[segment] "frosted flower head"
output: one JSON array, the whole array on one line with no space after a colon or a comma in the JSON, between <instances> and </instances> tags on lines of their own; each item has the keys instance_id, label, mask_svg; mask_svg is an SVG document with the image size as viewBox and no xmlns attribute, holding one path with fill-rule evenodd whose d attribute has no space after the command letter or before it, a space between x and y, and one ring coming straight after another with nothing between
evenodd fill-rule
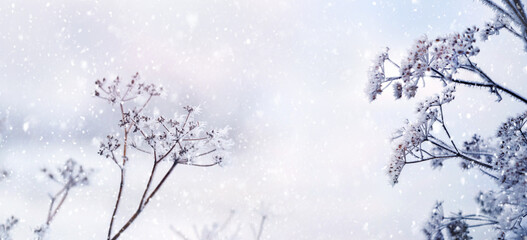
<instances>
[{"instance_id":1,"label":"frosted flower head","mask_svg":"<svg viewBox=\"0 0 527 240\"><path fill-rule=\"evenodd\" d=\"M424 228L423 229L423 233L426 235L427 239L436 240L443 240L444 238L442 231L442 230L444 226L443 221L444 223L444 214L443 209L442 202L437 202L433 209L432 210L431 215Z\"/></svg>"},{"instance_id":2,"label":"frosted flower head","mask_svg":"<svg viewBox=\"0 0 527 240\"><path fill-rule=\"evenodd\" d=\"M425 138L425 135L421 127L422 123L418 122L413 123L407 123L405 127L402 128L397 131L397 135L394 139L394 147L390 161L387 168L387 172L391 184L394 185L398 182L399 177L403 168L406 163L406 156L412 152L412 151L416 150Z\"/></svg>"},{"instance_id":3,"label":"frosted flower head","mask_svg":"<svg viewBox=\"0 0 527 240\"><path fill-rule=\"evenodd\" d=\"M370 101L375 100L379 94L383 92L383 84L388 84L393 83L393 93L395 98L398 99L404 96L409 99L415 97L420 83L424 84L425 78L429 77L440 78L446 86L448 82L452 82L452 77L462 65L469 62L468 58L479 54L479 48L474 45L476 41L475 34L480 30L476 27L471 27L460 33L456 33L431 39L424 35L415 41L414 45L410 48L405 58L403 58L400 65L398 65L389 59L387 52L379 54L374 60L373 64L368 73L368 83L366 88L366 92ZM385 63L390 63L399 69L399 76L395 76L391 77L386 75L385 67ZM445 99L445 101L450 101L453 99Z\"/></svg>"},{"instance_id":4,"label":"frosted flower head","mask_svg":"<svg viewBox=\"0 0 527 240\"><path fill-rule=\"evenodd\" d=\"M232 144L228 134L230 127L218 129L205 130L207 124L195 120L195 115L200 111L200 107L184 106L182 114L175 112L173 119L162 115L153 118L145 114L134 109L124 113L120 126L131 129L129 139L133 139L131 146L140 151L146 153L156 153L159 160L169 160L184 164L199 166L213 164L213 165L220 164L223 160ZM99 154L106 156L107 158L114 159L115 152L121 145L114 136L109 136L108 141L102 145Z\"/></svg>"},{"instance_id":5,"label":"frosted flower head","mask_svg":"<svg viewBox=\"0 0 527 240\"><path fill-rule=\"evenodd\" d=\"M488 40L488 37L494 35L499 35L499 31L505 27L510 28L511 21L510 18L509 18L502 14L497 14L492 21L485 23L484 27L481 29L480 36L482 41L484 41Z\"/></svg>"},{"instance_id":6,"label":"frosted flower head","mask_svg":"<svg viewBox=\"0 0 527 240\"><path fill-rule=\"evenodd\" d=\"M401 83L398 82L393 85L393 90L395 99L400 99L402 97L403 93L403 88Z\"/></svg>"},{"instance_id":7,"label":"frosted flower head","mask_svg":"<svg viewBox=\"0 0 527 240\"><path fill-rule=\"evenodd\" d=\"M387 168L386 172L389 178L390 184L393 186L398 183L399 179L399 177L405 164L406 153L403 145L399 145L398 149L396 149L392 155L392 156L388 165Z\"/></svg>"},{"instance_id":8,"label":"frosted flower head","mask_svg":"<svg viewBox=\"0 0 527 240\"><path fill-rule=\"evenodd\" d=\"M73 159L68 159L64 165L60 167L59 166L55 172L44 167L41 171L46 174L48 178L56 182L66 186L69 188L86 185L89 183L89 176L93 170L90 169L86 170L83 166L79 164Z\"/></svg>"},{"instance_id":9,"label":"frosted flower head","mask_svg":"<svg viewBox=\"0 0 527 240\"><path fill-rule=\"evenodd\" d=\"M409 84L405 84L403 88L403 92L404 96L405 96L409 99L415 97L418 87L417 85Z\"/></svg>"},{"instance_id":10,"label":"frosted flower head","mask_svg":"<svg viewBox=\"0 0 527 240\"><path fill-rule=\"evenodd\" d=\"M115 158L115 153L114 153L121 145L118 137L117 137L113 135L107 135L106 139L105 141L101 141L99 148L98 154L105 157L106 158Z\"/></svg>"},{"instance_id":11,"label":"frosted flower head","mask_svg":"<svg viewBox=\"0 0 527 240\"><path fill-rule=\"evenodd\" d=\"M464 220L462 212L459 212L458 214L450 218L452 219L452 220L448 222L446 226L447 232L451 239L468 240L473 239L470 235L469 226L465 220Z\"/></svg>"},{"instance_id":12,"label":"frosted flower head","mask_svg":"<svg viewBox=\"0 0 527 240\"><path fill-rule=\"evenodd\" d=\"M442 92L441 99L441 104L449 103L450 102L455 99L454 93L456 90L455 85L452 84L445 87Z\"/></svg>"},{"instance_id":13,"label":"frosted flower head","mask_svg":"<svg viewBox=\"0 0 527 240\"><path fill-rule=\"evenodd\" d=\"M157 86L154 84L148 84L141 82L141 79L139 73L132 76L130 81L124 85L120 77L116 77L113 81L107 80L105 77L101 80L96 80L95 85L94 96L98 97L107 101L112 104L126 102L139 99L148 99L154 96L160 96L163 91L163 87Z\"/></svg>"},{"instance_id":14,"label":"frosted flower head","mask_svg":"<svg viewBox=\"0 0 527 240\"><path fill-rule=\"evenodd\" d=\"M418 103L416 110L417 117L415 121L411 122L407 121L404 127L396 131L394 138L394 148L387 169L387 173L391 183L393 185L397 183L401 172L404 166L412 159L424 159L422 149L423 145L430 135L434 125L441 116L439 109L442 104L448 103L454 99L455 86L448 86L443 89L442 95L436 95ZM441 167L445 158L430 158L433 168ZM446 153L442 150L437 148L432 148L431 151L437 151L437 155L451 155L451 153ZM426 152L427 156L432 156L430 153Z\"/></svg>"},{"instance_id":15,"label":"frosted flower head","mask_svg":"<svg viewBox=\"0 0 527 240\"><path fill-rule=\"evenodd\" d=\"M389 58L388 53L389 49L387 47L386 50L382 52L374 59L373 63L368 72L368 84L365 90L366 94L367 94L370 101L376 100L377 95L382 94L382 84L385 80L385 75L384 62Z\"/></svg>"}]
</instances>

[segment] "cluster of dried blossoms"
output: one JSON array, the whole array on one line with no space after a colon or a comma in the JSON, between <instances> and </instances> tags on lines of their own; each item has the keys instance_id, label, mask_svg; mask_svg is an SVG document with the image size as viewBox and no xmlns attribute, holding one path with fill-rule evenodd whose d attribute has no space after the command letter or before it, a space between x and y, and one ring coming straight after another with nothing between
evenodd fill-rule
<instances>
[{"instance_id":1,"label":"cluster of dried blossoms","mask_svg":"<svg viewBox=\"0 0 527 240\"><path fill-rule=\"evenodd\" d=\"M490 22L486 24L481 34L483 40L485 40L491 35L495 35L499 34L499 31L503 29L505 30L524 42L524 47L527 52L527 16L525 12L525 7L521 0L501 0L502 4L498 4L493 0L479 0L484 4L496 12L496 17Z\"/></svg>"},{"instance_id":2,"label":"cluster of dried blossoms","mask_svg":"<svg viewBox=\"0 0 527 240\"><path fill-rule=\"evenodd\" d=\"M430 41L426 35L418 39L408 53L407 57L403 59L400 65L391 60L388 53L388 48L378 55L368 73L369 80L366 92L371 102L375 100L379 94L381 94L387 85L393 84L394 95L396 99L400 99L403 95L409 98L415 97L420 82L424 83L426 77L437 78L445 83L452 82L452 76L457 73L460 68L469 70L476 67L470 60L470 57L477 55L480 49L472 45L476 42L475 34L479 29L475 27L466 29L463 33L452 34L445 37L438 37ZM399 69L399 75L388 77L385 64L390 64Z\"/></svg>"},{"instance_id":3,"label":"cluster of dried blossoms","mask_svg":"<svg viewBox=\"0 0 527 240\"><path fill-rule=\"evenodd\" d=\"M499 14L491 21L484 24L486 25L481 29L480 35L482 40L488 40L489 36L495 35L499 35L501 29L511 29L511 20L503 15Z\"/></svg>"},{"instance_id":4,"label":"cluster of dried blossoms","mask_svg":"<svg viewBox=\"0 0 527 240\"><path fill-rule=\"evenodd\" d=\"M503 0L504 6L499 6L492 1L482 1L497 11L497 17L481 29L474 27L469 28L462 32L430 40L426 37L419 38L399 65L391 60L386 49L374 61L368 75L369 80L366 92L371 102L389 85L393 86L394 95L397 100L403 96L410 98L416 97L417 88L427 80L436 80L445 84L442 93L419 103L416 111L417 117L415 121L408 121L394 136L394 149L387 170L391 184L396 184L405 165L426 162L430 162L433 168L440 168L447 159L458 159L463 169L476 167L485 175L494 180L499 190L481 191L475 199L480 208L477 214L465 214L461 212L448 216L444 215L441 203L436 204L429 220L423 230L428 239L444 239L445 234L453 239L471 239L468 229L483 226L492 226L499 239L518 239L527 237L527 225L521 222L527 215L527 138L525 126L527 119L527 112L508 119L499 127L495 135L485 138L476 134L470 139L460 144L453 140L447 126L443 112L444 105L454 100L455 86L466 86L486 89L500 101L503 95L507 95L516 100L527 104L527 99L496 82L471 59L479 53L479 49L475 46L477 32L484 41L491 35L497 35L503 28L527 43L527 21L520 1ZM386 67L387 64L399 69L398 74L389 77ZM472 81L461 79L462 73L473 74L480 79Z\"/></svg>"},{"instance_id":5,"label":"cluster of dried blossoms","mask_svg":"<svg viewBox=\"0 0 527 240\"><path fill-rule=\"evenodd\" d=\"M121 118L118 124L121 129L120 133L108 135L106 141L102 142L100 146L99 154L111 160L119 167L121 181L108 232L108 239L117 239L129 227L148 204L171 174L177 165L182 164L203 167L207 167L221 164L232 142L228 137L229 128L205 130L205 123L195 120L195 115L200 112L198 107L184 107L184 114L175 114L173 118L146 113L145 108L154 96L160 96L163 89L152 84L141 83L139 75L135 74L130 82L123 84L119 78L109 81L105 79L96 81L95 95L119 107ZM137 209L117 232L113 232L114 219L119 208L125 179L125 170L128 163L131 149L148 155L152 163L152 167L142 196L138 201ZM156 174L161 174L161 180L157 182L153 179ZM168 164L168 170L160 167L164 163Z\"/></svg>"},{"instance_id":6,"label":"cluster of dried blossoms","mask_svg":"<svg viewBox=\"0 0 527 240\"><path fill-rule=\"evenodd\" d=\"M407 121L404 127L396 131L394 138L394 150L389 164L387 168L387 172L393 185L397 183L402 170L405 165L425 161L432 161L435 166L440 166L442 161L450 157L456 157L451 153L439 153L437 149L451 149L448 145L440 139L435 137L431 132L435 123L437 122L444 125L442 105L454 100L455 86L449 86L443 90L443 93L430 98L420 103L417 108L418 117L414 122ZM419 159L413 161L412 162L411 158Z\"/></svg>"}]
</instances>

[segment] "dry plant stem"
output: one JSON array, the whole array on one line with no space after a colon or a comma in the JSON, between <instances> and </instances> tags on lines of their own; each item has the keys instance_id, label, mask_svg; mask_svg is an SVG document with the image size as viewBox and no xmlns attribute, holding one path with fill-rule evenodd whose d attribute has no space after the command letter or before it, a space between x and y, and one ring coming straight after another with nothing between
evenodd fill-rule
<instances>
[{"instance_id":1,"label":"dry plant stem","mask_svg":"<svg viewBox=\"0 0 527 240\"><path fill-rule=\"evenodd\" d=\"M228 217L225 221L221 226L218 231L222 231L229 225L231 221L234 216L235 212L236 211L232 210L231 211Z\"/></svg>"},{"instance_id":2,"label":"dry plant stem","mask_svg":"<svg viewBox=\"0 0 527 240\"><path fill-rule=\"evenodd\" d=\"M522 102L527 104L527 99L512 91L496 83L485 73L480 69L472 65L468 65L461 68L475 73L476 73L488 83L483 83L468 81L457 79L451 79L452 82L459 84L476 87L482 87L490 89L495 89L504 92ZM436 69L432 68L432 71L437 74L439 74L435 76L445 80L446 78L444 75Z\"/></svg>"},{"instance_id":3,"label":"dry plant stem","mask_svg":"<svg viewBox=\"0 0 527 240\"><path fill-rule=\"evenodd\" d=\"M178 160L175 160L168 171L166 173L161 180L156 186L150 195L148 195L148 190L149 190L158 164L171 153L174 148L175 148L176 144L174 144L169 150L169 151L158 159L157 158L157 154L154 147L154 158L152 170L146 187L142 197L139 205L136 211L114 237L108 238L113 240L118 238L135 220L137 217L143 210L146 207L150 200L157 192L159 190L178 163Z\"/></svg>"},{"instance_id":4,"label":"dry plant stem","mask_svg":"<svg viewBox=\"0 0 527 240\"><path fill-rule=\"evenodd\" d=\"M266 215L263 215L261 219L261 220L258 233L256 237L256 240L260 240L262 234L265 221L267 217Z\"/></svg>"},{"instance_id":5,"label":"dry plant stem","mask_svg":"<svg viewBox=\"0 0 527 240\"><path fill-rule=\"evenodd\" d=\"M174 161L171 166L170 168L160 181L156 186L152 192L148 197L144 199L144 203L139 205L137 209L130 219L123 226L111 239L113 240L118 239L121 234L135 221L137 217L143 210L147 205L152 197L156 196L155 195L164 183L173 170L176 166L178 161ZM151 178L154 176L152 175L149 177Z\"/></svg>"},{"instance_id":6,"label":"dry plant stem","mask_svg":"<svg viewBox=\"0 0 527 240\"><path fill-rule=\"evenodd\" d=\"M154 159L153 166L151 172L151 173L148 180L147 185L141 198L141 200L139 206L139 207L143 206L144 201L150 187L152 180L153 180L157 165L159 163L157 160L157 154L155 148L154 149L153 153L154 155Z\"/></svg>"},{"instance_id":7,"label":"dry plant stem","mask_svg":"<svg viewBox=\"0 0 527 240\"><path fill-rule=\"evenodd\" d=\"M431 143L441 148L454 154L455 154L455 156L471 162L477 165L488 168L488 169L492 169L492 166L488 164L477 160L467 156L461 153L444 146L433 141L428 141Z\"/></svg>"},{"instance_id":8,"label":"dry plant stem","mask_svg":"<svg viewBox=\"0 0 527 240\"><path fill-rule=\"evenodd\" d=\"M507 0L502 2L505 2L518 18L519 20L520 18L521 23L523 26L527 26L527 22L526 21L525 16L523 13L523 9L521 9L521 4L518 0L514 0L514 4L512 1Z\"/></svg>"},{"instance_id":9,"label":"dry plant stem","mask_svg":"<svg viewBox=\"0 0 527 240\"><path fill-rule=\"evenodd\" d=\"M172 231L177 235L184 240L189 240L184 234L175 228L171 225L170 226L171 231Z\"/></svg>"},{"instance_id":10,"label":"dry plant stem","mask_svg":"<svg viewBox=\"0 0 527 240\"><path fill-rule=\"evenodd\" d=\"M120 168L120 179L121 177L119 189L115 206L113 211L109 228L107 240L111 238L112 229L116 213L119 206L120 201L124 184L124 168Z\"/></svg>"},{"instance_id":11,"label":"dry plant stem","mask_svg":"<svg viewBox=\"0 0 527 240\"><path fill-rule=\"evenodd\" d=\"M49 225L52 221L56 215L63 204L68 195L69 191L69 187L66 185L56 194L52 197L51 196L51 201L46 222L46 225ZM53 208L58 197L59 199L60 195L61 196L60 200L55 208Z\"/></svg>"},{"instance_id":12,"label":"dry plant stem","mask_svg":"<svg viewBox=\"0 0 527 240\"><path fill-rule=\"evenodd\" d=\"M455 155L456 156L474 163L475 164L491 169L492 169L492 166L488 164L477 160L468 156L462 152L458 150L447 128L445 123L443 109L442 110L442 105L439 105L441 119L439 121L448 137L451 142L452 146L454 149L449 148L445 143L441 141L442 144L439 144L431 139L427 139L427 141ZM431 138L436 139L435 137L431 136L430 135Z\"/></svg>"},{"instance_id":13,"label":"dry plant stem","mask_svg":"<svg viewBox=\"0 0 527 240\"><path fill-rule=\"evenodd\" d=\"M452 144L452 145L457 153L459 153L459 151L452 138L447 128L445 123L443 109L441 103L439 106L441 119L441 123L444 130Z\"/></svg>"},{"instance_id":14,"label":"dry plant stem","mask_svg":"<svg viewBox=\"0 0 527 240\"><path fill-rule=\"evenodd\" d=\"M177 146L183 148L180 141L200 141L207 140L207 138L191 138L183 139L187 133L182 132L176 134L179 135L168 151L162 155L158 155L155 145L149 144L153 151L153 165L148 180L141 198L136 210L132 215L125 223L115 234L112 232L115 219L121 201L125 178L125 167L128 160L127 154L128 142L128 136L131 131L132 127L136 127L139 132L146 138L148 137L139 127L137 123L132 119L126 119L123 103L126 101L127 92L121 100L120 106L123 128L124 132L123 137L123 149L122 164L114 155L112 151L111 155L112 159L120 169L120 185L108 232L107 239L112 240L118 239L125 230L129 228L148 204L153 197L154 197L171 174L176 166L181 163L201 167L210 167L218 164L217 162L210 164L194 164L188 159L172 156L172 153ZM154 178L158 169L158 164L163 160L169 156L173 159L170 167L164 174L160 181L156 184L154 184ZM142 104L140 108L136 109L135 113L139 113L143 111L154 95L150 95L148 99ZM190 117L191 112L189 111L181 128L184 129ZM195 156L198 157L213 153L215 149ZM137 148L133 143L130 146ZM170 130L163 125L168 132ZM142 152L147 152L143 150Z\"/></svg>"},{"instance_id":15,"label":"dry plant stem","mask_svg":"<svg viewBox=\"0 0 527 240\"><path fill-rule=\"evenodd\" d=\"M456 155L447 155L445 156L436 156L427 158L423 158L419 160L413 161L405 161L405 164L412 164L419 163L436 159L450 158L454 158L458 156Z\"/></svg>"},{"instance_id":16,"label":"dry plant stem","mask_svg":"<svg viewBox=\"0 0 527 240\"><path fill-rule=\"evenodd\" d=\"M127 129L125 125L124 133L123 154L122 165L118 164L116 159L114 158L115 163L119 166L120 170L120 182L119 189L114 209L112 215L110 224L108 232L107 239L111 239L112 230L116 214L119 207L124 185L125 173L125 167L127 155L127 143L128 133L131 127L131 124ZM123 103L120 103L120 106L121 114L123 122L125 121L125 117Z\"/></svg>"},{"instance_id":17,"label":"dry plant stem","mask_svg":"<svg viewBox=\"0 0 527 240\"><path fill-rule=\"evenodd\" d=\"M489 84L473 82L462 80L456 79L452 79L452 82L469 86L490 88L488 89L496 88L496 89L506 93L520 101L527 104L527 99L523 97L508 89L496 84Z\"/></svg>"},{"instance_id":18,"label":"dry plant stem","mask_svg":"<svg viewBox=\"0 0 527 240\"><path fill-rule=\"evenodd\" d=\"M482 2L483 2L490 6L494 9L501 14L502 14L510 18L511 19L513 19L513 17L507 12L502 8L494 3L493 1L489 0L482 0Z\"/></svg>"}]
</instances>

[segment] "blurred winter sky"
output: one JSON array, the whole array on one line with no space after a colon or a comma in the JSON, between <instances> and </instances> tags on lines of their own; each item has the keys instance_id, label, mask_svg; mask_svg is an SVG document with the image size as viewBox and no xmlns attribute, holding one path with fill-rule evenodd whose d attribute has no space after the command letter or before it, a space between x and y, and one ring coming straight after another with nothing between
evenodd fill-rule
<instances>
[{"instance_id":1,"label":"blurred winter sky","mask_svg":"<svg viewBox=\"0 0 527 240\"><path fill-rule=\"evenodd\" d=\"M0 184L0 221L13 214L22 220L13 231L14 239L31 239L33 229L45 221L50 193L58 189L38 171L64 162L70 157L95 170L90 185L74 190L51 226L50 239L105 239L119 181L118 169L108 160L97 155L97 141L118 130L116 109L92 96L95 79L120 77L125 80L138 71L145 81L163 85L168 94L152 102L150 110L170 115L181 110L184 105L200 105L203 110L199 118L210 126L232 126L231 135L236 144L225 167L207 168L178 167L155 200L124 235L122 239L179 239L170 229L171 225L194 238L193 230L225 220L231 210L236 211L234 226L240 228L241 239L252 239L251 226L259 224L261 212L269 215L263 233L263 239L407 239L422 237L420 229L436 200L444 200L445 212L476 211L474 198L479 189L493 188L492 183L476 171L463 173L453 160L440 170L431 170L428 164L408 166L403 172L400 183L392 188L383 169L390 155L390 136L407 118L412 119L416 100L393 100L389 91L371 104L364 93L368 68L374 55L388 45L393 59L400 60L415 39L425 34L431 37L462 31L466 27L482 24L494 15L478 2L470 0L330 1L194 1L1 1L0 7L0 118L7 119L0 150L0 167L11 171L11 176ZM505 97L504 104L497 104L494 97L477 89L458 88L458 99L446 108L450 128L459 142L476 132L489 136L507 116L517 114L522 108ZM476 58L479 64L500 82L527 94L520 80L527 76L527 64L522 44L506 33L479 44L482 51ZM145 183L150 161L132 156L124 202L117 222L120 226L135 208L137 197ZM418 94L417 100L441 90L431 84Z\"/></svg>"}]
</instances>

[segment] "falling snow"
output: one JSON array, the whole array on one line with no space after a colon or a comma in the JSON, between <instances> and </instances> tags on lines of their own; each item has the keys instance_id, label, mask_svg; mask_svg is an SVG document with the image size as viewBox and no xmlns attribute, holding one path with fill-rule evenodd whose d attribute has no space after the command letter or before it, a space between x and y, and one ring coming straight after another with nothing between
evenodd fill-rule
<instances>
[{"instance_id":1,"label":"falling snow","mask_svg":"<svg viewBox=\"0 0 527 240\"><path fill-rule=\"evenodd\" d=\"M499 234L491 228L468 232L463 216L480 209L497 221L500 229L513 229L525 211L515 202L523 202L516 183L524 180L513 165L522 157L509 148L525 149L516 122L525 122L525 105L496 88L453 87L452 79L478 80L461 67L468 58L500 84L525 97L526 60L523 51L527 41L521 37L525 29L517 28L521 19L491 10L488 5L469 0L422 1L418 0L384 1L314 1L307 4L296 1L218 1L214 2L180 1L133 2L113 0L105 1L7 1L0 4L0 163L0 239L106 239L124 168L126 178L113 229L113 236L139 208L141 213L118 239L261 239L416 239L428 236L473 236L475 240ZM493 165L486 174L472 161L431 160L432 166L404 162L419 160L422 148L432 154L445 154L445 150L419 146L432 135L440 136L443 142L454 141L472 157ZM156 168L151 184L155 186L175 162L177 166L145 208L143 202L154 190L147 187L154 164ZM480 156L475 151L498 148L505 158ZM153 162L173 147L178 150L165 161ZM502 183L488 176L500 168L508 172L497 176ZM446 136L438 118L444 117L451 137ZM441 73L431 79L427 64ZM126 139L128 153L124 154L125 128L132 132ZM521 235L520 231L508 231L506 237ZM514 195L505 202L503 192ZM117 78L121 85L112 89ZM126 94L128 83L133 92Z\"/></svg>"}]
</instances>

